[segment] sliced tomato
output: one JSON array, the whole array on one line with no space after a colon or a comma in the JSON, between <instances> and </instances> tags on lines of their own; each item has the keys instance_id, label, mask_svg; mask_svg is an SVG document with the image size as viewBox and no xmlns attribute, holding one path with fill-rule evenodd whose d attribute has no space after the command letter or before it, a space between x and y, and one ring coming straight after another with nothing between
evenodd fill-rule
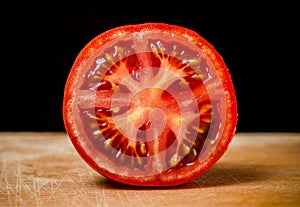
<instances>
[{"instance_id":1,"label":"sliced tomato","mask_svg":"<svg viewBox=\"0 0 300 207\"><path fill-rule=\"evenodd\" d=\"M220 55L211 44L197 33L191 30L180 26L161 23L145 23L134 25L126 25L111 29L95 37L80 51L72 67L65 86L63 105L63 115L65 127L71 141L83 160L96 171L107 178L130 185L149 186L172 186L187 183L197 178L211 168L220 158L226 150L235 133L237 121L237 108L236 95L229 71Z\"/></svg>"}]
</instances>

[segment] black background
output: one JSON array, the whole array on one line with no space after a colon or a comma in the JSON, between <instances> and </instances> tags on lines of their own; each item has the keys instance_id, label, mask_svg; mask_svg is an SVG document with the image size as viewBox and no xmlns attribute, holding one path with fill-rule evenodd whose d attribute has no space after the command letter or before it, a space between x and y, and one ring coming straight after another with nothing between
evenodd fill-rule
<instances>
[{"instance_id":1,"label":"black background","mask_svg":"<svg viewBox=\"0 0 300 207\"><path fill-rule=\"evenodd\" d=\"M14 3L6 8L2 6L1 23L1 39L2 43L1 78L1 118L0 131L65 131L62 119L62 104L64 85L73 62L80 51L92 38L107 30L121 25L151 22L161 22L180 25L196 31L213 45L222 56L230 71L236 89L238 104L239 116L237 132L300 132L300 103L299 98L300 82L298 73L300 69L299 46L299 18L297 7L286 2L282 3L262 4L254 1L239 3L224 3L213 2L209 5L204 5L201 1L197 3L189 2L181 2L177 5L173 2L148 2L132 3L126 2L122 5L116 1L92 3L88 1L80 2L60 3L52 1L41 3Z\"/></svg>"}]
</instances>

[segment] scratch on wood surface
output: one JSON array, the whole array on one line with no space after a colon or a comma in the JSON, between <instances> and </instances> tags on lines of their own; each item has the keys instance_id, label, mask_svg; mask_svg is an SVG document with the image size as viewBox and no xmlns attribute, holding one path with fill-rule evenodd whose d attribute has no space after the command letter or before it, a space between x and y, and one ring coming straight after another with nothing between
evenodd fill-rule
<instances>
[{"instance_id":1,"label":"scratch on wood surface","mask_svg":"<svg viewBox=\"0 0 300 207\"><path fill-rule=\"evenodd\" d=\"M36 179L33 179L33 187L34 193L33 193L35 200L37 206L40 206L40 201L39 203L40 199L40 193L39 188L40 190L39 181L38 183Z\"/></svg>"},{"instance_id":2,"label":"scratch on wood surface","mask_svg":"<svg viewBox=\"0 0 300 207\"><path fill-rule=\"evenodd\" d=\"M141 196L138 195L136 191L133 192L133 193L136 199L135 200L137 201L136 205L139 206L143 206L146 204L144 203L150 202L151 204L151 199L146 200L142 200Z\"/></svg>"},{"instance_id":3,"label":"scratch on wood surface","mask_svg":"<svg viewBox=\"0 0 300 207\"><path fill-rule=\"evenodd\" d=\"M121 206L128 206L124 204L124 202L123 198L118 190L117 193Z\"/></svg>"},{"instance_id":4,"label":"scratch on wood surface","mask_svg":"<svg viewBox=\"0 0 300 207\"><path fill-rule=\"evenodd\" d=\"M162 195L160 190L156 190L156 193L159 197L160 202L159 200L159 202L165 205L169 203L165 200L165 196Z\"/></svg>"},{"instance_id":5,"label":"scratch on wood surface","mask_svg":"<svg viewBox=\"0 0 300 207\"><path fill-rule=\"evenodd\" d=\"M101 188L100 192L98 189L95 193L95 195L97 207L108 207L107 200L106 201L106 196L104 188Z\"/></svg>"},{"instance_id":6,"label":"scratch on wood surface","mask_svg":"<svg viewBox=\"0 0 300 207\"><path fill-rule=\"evenodd\" d=\"M4 184L6 191L6 193L8 201L8 205L11 206L12 206L12 204L10 192L11 187L8 181L7 172L7 163L4 159L2 162L3 163L1 175L0 185L1 189L3 189L2 187ZM4 194L5 196L5 192L4 192L0 194ZM4 183L3 185L3 181L4 179Z\"/></svg>"},{"instance_id":7,"label":"scratch on wood surface","mask_svg":"<svg viewBox=\"0 0 300 207\"><path fill-rule=\"evenodd\" d=\"M235 181L240 184L241 183L233 174L229 174L231 178Z\"/></svg>"},{"instance_id":8,"label":"scratch on wood surface","mask_svg":"<svg viewBox=\"0 0 300 207\"><path fill-rule=\"evenodd\" d=\"M60 195L61 187L63 183L71 183L74 181L68 177L64 177L60 179L50 178L43 178L35 177L32 175L28 176L24 176L22 170L24 167L20 160L15 160L11 165L9 170L8 168L8 164L6 160L2 160L1 174L0 185L0 201L4 202L3 206L23 206L28 204L28 201L33 206L42 206L48 202L51 201L50 203L57 203L57 195ZM43 199L41 194L43 191Z\"/></svg>"},{"instance_id":9,"label":"scratch on wood surface","mask_svg":"<svg viewBox=\"0 0 300 207\"><path fill-rule=\"evenodd\" d=\"M129 191L125 192L127 191L122 191L122 194L125 196L122 196L126 198L123 200L127 203L131 203L132 199L129 199L127 194L131 191Z\"/></svg>"},{"instance_id":10,"label":"scratch on wood surface","mask_svg":"<svg viewBox=\"0 0 300 207\"><path fill-rule=\"evenodd\" d=\"M16 180L16 195L15 195L18 199L15 200L20 204L22 203L22 184L23 186L22 176L21 161L18 160L17 165Z\"/></svg>"},{"instance_id":11,"label":"scratch on wood surface","mask_svg":"<svg viewBox=\"0 0 300 207\"><path fill-rule=\"evenodd\" d=\"M144 207L146 202L148 206L155 206L155 202L153 198L154 197L149 197L149 192L145 190L143 190L142 189L141 194L135 196L140 197L144 199L144 201L144 203L142 199L143 205ZM145 199L146 197L147 199L146 201Z\"/></svg>"}]
</instances>

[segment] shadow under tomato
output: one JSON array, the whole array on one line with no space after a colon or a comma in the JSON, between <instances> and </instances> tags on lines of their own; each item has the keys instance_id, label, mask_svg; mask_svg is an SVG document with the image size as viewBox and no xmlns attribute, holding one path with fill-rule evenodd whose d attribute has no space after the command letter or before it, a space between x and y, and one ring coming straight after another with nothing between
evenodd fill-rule
<instances>
[{"instance_id":1,"label":"shadow under tomato","mask_svg":"<svg viewBox=\"0 0 300 207\"><path fill-rule=\"evenodd\" d=\"M260 165L228 164L223 163L221 164L217 164L204 174L198 178L191 182L177 186L161 187L136 186L132 186L116 182L112 180L101 177L94 180L95 183L98 187L110 189L129 190L135 190L139 189L146 190L171 189L179 189L200 188L215 187L220 186L235 185L239 185L245 183L254 182L262 180L266 180L270 179L269 173L265 167Z\"/></svg>"}]
</instances>

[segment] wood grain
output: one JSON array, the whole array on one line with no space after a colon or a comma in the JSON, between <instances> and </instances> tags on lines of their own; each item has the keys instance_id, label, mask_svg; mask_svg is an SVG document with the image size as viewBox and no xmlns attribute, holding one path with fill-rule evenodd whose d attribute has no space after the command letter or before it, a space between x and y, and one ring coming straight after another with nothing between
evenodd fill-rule
<instances>
[{"instance_id":1,"label":"wood grain","mask_svg":"<svg viewBox=\"0 0 300 207\"><path fill-rule=\"evenodd\" d=\"M300 134L294 133L237 133L224 156L207 173L190 183L181 186L166 188L152 188L132 187L116 183L105 178L95 172L83 162L71 144L65 133L13 132L1 132L0 137L0 165L1 169L0 180L0 207L13 206L52 206L90 206L94 207L101 206L107 207L112 206L124 207L133 206L170 206L174 207L197 206L280 206L300 206Z\"/></svg>"}]
</instances>

